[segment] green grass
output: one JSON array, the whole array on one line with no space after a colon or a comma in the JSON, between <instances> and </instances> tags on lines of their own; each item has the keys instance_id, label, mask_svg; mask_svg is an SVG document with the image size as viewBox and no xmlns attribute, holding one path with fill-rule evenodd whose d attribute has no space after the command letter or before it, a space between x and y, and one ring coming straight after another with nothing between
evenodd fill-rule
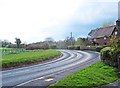
<instances>
[{"instance_id":1,"label":"green grass","mask_svg":"<svg viewBox=\"0 0 120 88\"><path fill-rule=\"evenodd\" d=\"M99 62L87 68L73 74L68 76L62 80L48 87L50 88L57 87L62 87L60 86L64 87L68 87L68 86L73 87L82 86L78 88L82 88L81 87L87 88L96 87L98 86L107 84L114 81L118 79L118 78L115 72L116 69L112 67L108 66L101 62Z\"/></svg>"},{"instance_id":2,"label":"green grass","mask_svg":"<svg viewBox=\"0 0 120 88\"><path fill-rule=\"evenodd\" d=\"M43 61L49 59L51 59L60 55L60 52L59 51L51 50L37 50L35 51L27 52L15 54L11 54L5 55L2 57L2 66L3 68L8 67L13 67L18 66L22 64L22 65L31 63L39 61Z\"/></svg>"}]
</instances>

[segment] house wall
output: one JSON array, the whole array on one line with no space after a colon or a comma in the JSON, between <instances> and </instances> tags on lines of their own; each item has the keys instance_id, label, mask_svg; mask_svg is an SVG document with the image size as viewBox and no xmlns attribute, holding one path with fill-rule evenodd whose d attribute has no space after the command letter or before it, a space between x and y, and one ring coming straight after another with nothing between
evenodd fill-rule
<instances>
[{"instance_id":1,"label":"house wall","mask_svg":"<svg viewBox=\"0 0 120 88\"><path fill-rule=\"evenodd\" d=\"M99 44L100 45L105 45L106 42L106 45L110 45L110 41L111 37L108 37L105 41L104 38L97 38L95 42ZM120 36L116 36L118 37L116 38L120 40Z\"/></svg>"},{"instance_id":2,"label":"house wall","mask_svg":"<svg viewBox=\"0 0 120 88\"><path fill-rule=\"evenodd\" d=\"M108 45L110 44L110 38L108 38L105 40L104 40L103 36L102 38L97 38L95 42L99 44L100 45L105 45L105 42L107 46Z\"/></svg>"},{"instance_id":3,"label":"house wall","mask_svg":"<svg viewBox=\"0 0 120 88\"><path fill-rule=\"evenodd\" d=\"M116 38L120 40L120 36L116 36L118 37Z\"/></svg>"}]
</instances>

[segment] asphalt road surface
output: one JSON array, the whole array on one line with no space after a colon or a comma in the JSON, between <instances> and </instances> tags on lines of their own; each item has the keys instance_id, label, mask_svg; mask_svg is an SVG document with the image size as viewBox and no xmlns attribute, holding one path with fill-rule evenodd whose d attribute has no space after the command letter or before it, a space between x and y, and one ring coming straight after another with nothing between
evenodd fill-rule
<instances>
[{"instance_id":1,"label":"asphalt road surface","mask_svg":"<svg viewBox=\"0 0 120 88\"><path fill-rule=\"evenodd\" d=\"M91 65L101 60L99 58L99 53L90 51L86 51L70 50L60 50L63 55L61 58L55 59L51 61L39 64L26 67L23 67L15 69L2 71L2 86L4 86L18 88L22 86L31 87L29 86L40 87L46 87L62 79L66 76L78 71Z\"/></svg>"}]
</instances>

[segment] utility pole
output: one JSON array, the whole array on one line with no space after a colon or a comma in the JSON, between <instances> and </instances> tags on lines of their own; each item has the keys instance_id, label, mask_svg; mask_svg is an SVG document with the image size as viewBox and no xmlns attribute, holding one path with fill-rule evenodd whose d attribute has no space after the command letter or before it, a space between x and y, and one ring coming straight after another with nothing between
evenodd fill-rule
<instances>
[{"instance_id":1,"label":"utility pole","mask_svg":"<svg viewBox=\"0 0 120 88\"><path fill-rule=\"evenodd\" d=\"M120 20L120 0L118 3L118 20Z\"/></svg>"},{"instance_id":2,"label":"utility pole","mask_svg":"<svg viewBox=\"0 0 120 88\"><path fill-rule=\"evenodd\" d=\"M72 44L73 46L72 41L72 31L70 36L71 36L70 38L71 42L71 46Z\"/></svg>"}]
</instances>

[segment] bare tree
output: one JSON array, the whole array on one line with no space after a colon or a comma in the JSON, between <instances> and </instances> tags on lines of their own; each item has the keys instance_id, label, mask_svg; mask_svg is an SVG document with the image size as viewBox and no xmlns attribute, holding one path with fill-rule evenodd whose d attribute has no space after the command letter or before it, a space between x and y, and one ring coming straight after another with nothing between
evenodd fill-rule
<instances>
[{"instance_id":1,"label":"bare tree","mask_svg":"<svg viewBox=\"0 0 120 88\"><path fill-rule=\"evenodd\" d=\"M55 48L56 46L56 44L53 38L51 37L47 37L46 39L45 37L45 41L49 46L49 48Z\"/></svg>"},{"instance_id":2,"label":"bare tree","mask_svg":"<svg viewBox=\"0 0 120 88\"><path fill-rule=\"evenodd\" d=\"M20 48L21 40L19 38L15 38L15 42L17 46L17 48Z\"/></svg>"},{"instance_id":3,"label":"bare tree","mask_svg":"<svg viewBox=\"0 0 120 88\"><path fill-rule=\"evenodd\" d=\"M58 41L56 45L56 48L61 49L66 49L67 47L66 43L63 41Z\"/></svg>"},{"instance_id":4,"label":"bare tree","mask_svg":"<svg viewBox=\"0 0 120 88\"><path fill-rule=\"evenodd\" d=\"M75 38L73 37L68 37L64 40L67 46L72 45L76 44L75 43Z\"/></svg>"}]
</instances>

